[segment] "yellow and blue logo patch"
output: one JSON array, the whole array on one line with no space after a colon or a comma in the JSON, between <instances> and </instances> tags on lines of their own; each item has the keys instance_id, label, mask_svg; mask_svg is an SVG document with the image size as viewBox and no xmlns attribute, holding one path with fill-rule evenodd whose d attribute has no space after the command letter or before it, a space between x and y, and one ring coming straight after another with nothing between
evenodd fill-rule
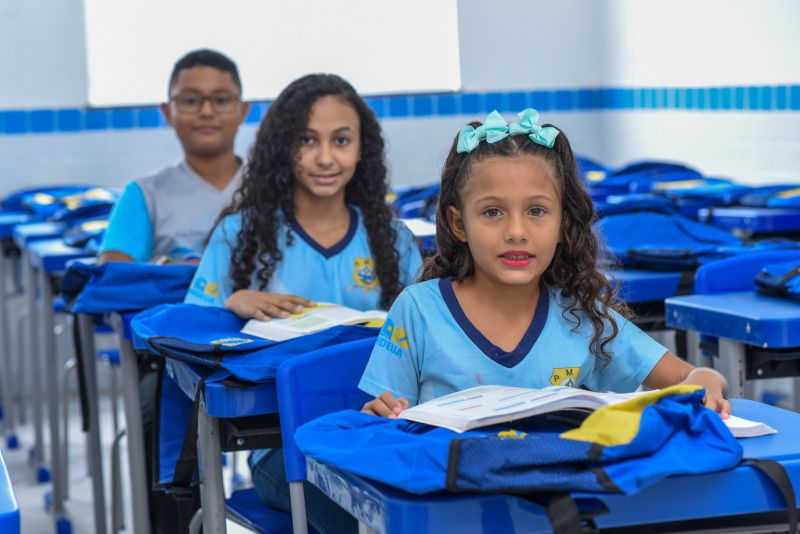
<instances>
[{"instance_id":1,"label":"yellow and blue logo patch","mask_svg":"<svg viewBox=\"0 0 800 534\"><path fill-rule=\"evenodd\" d=\"M565 368L554 368L550 378L551 385L556 386L577 387L577 381L581 367L567 367Z\"/></svg>"},{"instance_id":2,"label":"yellow and blue logo patch","mask_svg":"<svg viewBox=\"0 0 800 534\"><path fill-rule=\"evenodd\" d=\"M396 326L392 320L387 318L379 334L377 342L378 347L384 348L394 355L400 356L402 348L409 348L409 342L404 328L400 326Z\"/></svg>"},{"instance_id":3,"label":"yellow and blue logo patch","mask_svg":"<svg viewBox=\"0 0 800 534\"><path fill-rule=\"evenodd\" d=\"M219 287L215 282L208 282L204 277L197 277L192 286L191 291L194 295L206 299L219 297L220 292Z\"/></svg>"},{"instance_id":4,"label":"yellow and blue logo patch","mask_svg":"<svg viewBox=\"0 0 800 534\"><path fill-rule=\"evenodd\" d=\"M366 292L375 289L378 285L378 279L375 270L374 262L372 258L362 258L360 257L355 259L353 277L357 287L362 289Z\"/></svg>"}]
</instances>

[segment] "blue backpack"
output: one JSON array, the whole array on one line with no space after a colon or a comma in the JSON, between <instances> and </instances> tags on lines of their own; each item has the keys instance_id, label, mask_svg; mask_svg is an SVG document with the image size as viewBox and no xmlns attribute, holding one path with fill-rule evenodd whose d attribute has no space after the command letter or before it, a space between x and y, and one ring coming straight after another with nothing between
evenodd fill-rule
<instances>
[{"instance_id":1,"label":"blue backpack","mask_svg":"<svg viewBox=\"0 0 800 534\"><path fill-rule=\"evenodd\" d=\"M154 355L159 366L160 399L156 416L157 426L156 450L154 456L156 479L154 483L157 487L179 493L196 484L196 450L199 395L193 403L172 380L164 376L164 358L170 358L201 366L209 370L209 375L197 386L200 391L205 384L225 381L255 383L274 380L278 368L286 359L312 351L353 341L377 337L379 329L359 326L339 326L316 333L280 342L271 341L240 333L245 321L226 309L188 304L174 304L154 307L137 315L131 323L134 349Z\"/></svg>"},{"instance_id":2,"label":"blue backpack","mask_svg":"<svg viewBox=\"0 0 800 534\"><path fill-rule=\"evenodd\" d=\"M742 448L717 414L703 406L704 391L694 386L674 386L597 410L577 428L569 429L540 417L458 434L450 430L415 423L401 419L388 419L351 411L328 414L301 426L295 434L296 444L305 455L349 472L416 494L426 494L447 489L454 492L503 492L528 495L547 504L549 517L556 532L580 532L580 512L569 494L633 494L669 476L715 472L734 468L742 462ZM772 462L779 473L775 479L790 504L795 502L790 480L779 464ZM791 523L796 526L796 509L789 506Z\"/></svg>"},{"instance_id":3,"label":"blue backpack","mask_svg":"<svg viewBox=\"0 0 800 534\"><path fill-rule=\"evenodd\" d=\"M676 215L645 212L610 216L600 219L594 227L600 233L609 249L623 264L640 266L659 269L684 270L696 268L702 256L712 254L722 246L737 246L741 244L740 239L725 231Z\"/></svg>"},{"instance_id":4,"label":"blue backpack","mask_svg":"<svg viewBox=\"0 0 800 534\"><path fill-rule=\"evenodd\" d=\"M796 262L787 262L785 263L765 265L761 271L756 275L755 284L758 291L766 294L790 298L800 300L800 263Z\"/></svg>"},{"instance_id":5,"label":"blue backpack","mask_svg":"<svg viewBox=\"0 0 800 534\"><path fill-rule=\"evenodd\" d=\"M67 269L61 283L61 292L69 311L97 315L119 311L138 311L166 303L180 303L184 300L197 266L184 264L166 265L114 262L98 265L87 262L75 262Z\"/></svg>"}]
</instances>

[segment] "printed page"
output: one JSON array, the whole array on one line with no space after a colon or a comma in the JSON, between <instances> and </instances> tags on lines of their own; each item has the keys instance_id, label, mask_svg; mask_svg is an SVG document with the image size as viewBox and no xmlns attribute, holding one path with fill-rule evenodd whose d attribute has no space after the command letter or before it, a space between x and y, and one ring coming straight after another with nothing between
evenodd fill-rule
<instances>
[{"instance_id":1,"label":"printed page","mask_svg":"<svg viewBox=\"0 0 800 534\"><path fill-rule=\"evenodd\" d=\"M419 422L449 428L458 432L468 429L530 416L570 409L582 409L593 410L604 405L621 402L639 394L640 392L623 394L594 392L563 386L556 386L539 389L521 388L501 386L480 386L444 396L403 411L399 417Z\"/></svg>"},{"instance_id":2,"label":"printed page","mask_svg":"<svg viewBox=\"0 0 800 534\"><path fill-rule=\"evenodd\" d=\"M765 423L753 421L731 415L728 419L723 421L735 437L754 437L777 433L777 431Z\"/></svg>"},{"instance_id":3,"label":"printed page","mask_svg":"<svg viewBox=\"0 0 800 534\"><path fill-rule=\"evenodd\" d=\"M354 324L385 318L386 312L376 311L363 312L346 307L327 303L320 303L315 307L305 309L302 313L294 314L287 318L273 319L267 321L249 320L241 332L275 341L281 341L320 331L337 325Z\"/></svg>"}]
</instances>

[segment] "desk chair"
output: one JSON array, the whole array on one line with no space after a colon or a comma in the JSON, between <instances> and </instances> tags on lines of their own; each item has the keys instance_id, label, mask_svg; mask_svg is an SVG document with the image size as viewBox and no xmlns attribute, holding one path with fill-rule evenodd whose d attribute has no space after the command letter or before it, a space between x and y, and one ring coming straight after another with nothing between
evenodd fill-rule
<instances>
[{"instance_id":1,"label":"desk chair","mask_svg":"<svg viewBox=\"0 0 800 534\"><path fill-rule=\"evenodd\" d=\"M800 257L800 251L788 250L749 254L709 263L697 270L694 295L666 299L667 323L671 327L698 332L706 337L704 346L713 355L711 363L728 378L731 397L753 396L748 380L800 375L800 306L786 299L761 295L754 290L754 276L767 263L795 261Z\"/></svg>"}]
</instances>

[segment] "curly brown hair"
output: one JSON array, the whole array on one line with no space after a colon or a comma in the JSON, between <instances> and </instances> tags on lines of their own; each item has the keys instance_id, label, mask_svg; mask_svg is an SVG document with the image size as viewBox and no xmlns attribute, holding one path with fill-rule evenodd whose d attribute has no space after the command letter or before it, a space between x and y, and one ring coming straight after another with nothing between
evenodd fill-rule
<instances>
[{"instance_id":1,"label":"curly brown hair","mask_svg":"<svg viewBox=\"0 0 800 534\"><path fill-rule=\"evenodd\" d=\"M320 98L333 95L352 106L360 120L361 156L353 176L345 190L345 203L359 207L361 212L381 289L380 306L387 309L400 292L398 257L395 247L385 245L395 243L397 236L392 224L392 214L385 202L387 190L384 144L379 124L373 112L350 84L338 76L330 74L312 74L300 78L288 85L271 105L261 124L239 187L235 193L231 204L222 211L217 222L234 213L241 213L242 223L232 250L230 271L235 291L250 288L254 271L259 290L265 290L283 255L277 244L279 231L285 231L290 245L294 238L290 223L294 218L294 165L301 135L307 126L312 105Z\"/></svg>"},{"instance_id":2,"label":"curly brown hair","mask_svg":"<svg viewBox=\"0 0 800 534\"><path fill-rule=\"evenodd\" d=\"M470 177L470 173L475 163L489 157L513 157L524 153L542 158L551 165L557 178L562 207L561 238L552 261L543 275L543 281L549 287L559 288L563 296L571 300L562 314L565 319L575 324L573 331L580 327L582 314L590 320L594 331L590 344L590 351L607 365L613 355L606 347L620 332L611 310L628 316L627 307L618 299L614 287L597 268L599 258L607 259L602 242L591 228L595 218L594 205L579 176L575 158L568 139L562 130L551 149L535 143L525 135L513 135L495 143L482 142L471 152L459 154L456 150L458 137L454 140L442 171L441 188L437 210L436 227L437 252L426 259L420 281L451 276L456 282L474 274L474 262L467 244L457 239L448 223L446 215L449 205L462 210L460 194ZM606 335L606 325L610 325L611 333ZM473 121L472 126L477 128L481 124Z\"/></svg>"}]
</instances>

